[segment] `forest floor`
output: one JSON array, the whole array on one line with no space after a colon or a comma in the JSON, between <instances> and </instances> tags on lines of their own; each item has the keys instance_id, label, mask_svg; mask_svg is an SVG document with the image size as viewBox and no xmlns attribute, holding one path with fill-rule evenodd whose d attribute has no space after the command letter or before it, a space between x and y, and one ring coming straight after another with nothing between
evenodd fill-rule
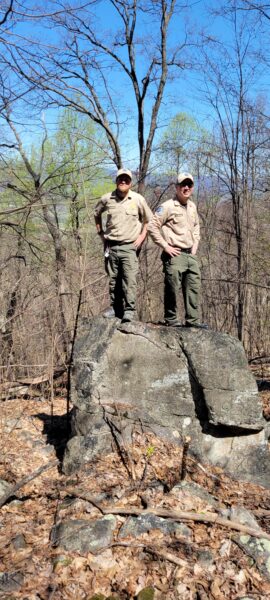
<instances>
[{"instance_id":1,"label":"forest floor","mask_svg":"<svg viewBox=\"0 0 270 600\"><path fill-rule=\"evenodd\" d=\"M0 598L7 600L19 599L30 600L91 599L94 594L100 594L99 598L109 597L130 600L148 586L149 598L172 600L203 600L270 599L270 577L265 576L256 563L235 541L236 532L228 526L207 522L191 520L185 522L191 532L188 540L180 536L167 537L155 529L135 539L130 537L122 543L116 535L113 544L96 554L81 554L55 547L51 535L52 529L60 518L89 519L100 517L100 510L91 500L107 495L109 506L120 506L144 511L145 505L174 511L192 511L197 514L213 514L214 509L206 501L184 494L176 496L170 492L179 479L180 450L154 439L135 436L130 458L134 467L132 475L116 452L102 457L91 467L69 478L60 472L66 432L66 398L60 395L51 400L38 393L29 397L2 401L0 425L0 478L13 485L43 466L49 466L44 471L19 489L4 504L0 510ZM239 506L248 510L266 534L270 534L270 491L253 484L233 480L220 469L199 464L187 454L184 472L185 481L199 485L215 499L217 515L232 507ZM270 367L265 366L263 377L254 366L252 371L260 380L261 395L266 418L270 419ZM120 514L116 517L120 529L126 517ZM70 488L77 490L78 497L74 497ZM163 482L155 487L152 482ZM91 494L90 501L85 498Z\"/></svg>"}]
</instances>

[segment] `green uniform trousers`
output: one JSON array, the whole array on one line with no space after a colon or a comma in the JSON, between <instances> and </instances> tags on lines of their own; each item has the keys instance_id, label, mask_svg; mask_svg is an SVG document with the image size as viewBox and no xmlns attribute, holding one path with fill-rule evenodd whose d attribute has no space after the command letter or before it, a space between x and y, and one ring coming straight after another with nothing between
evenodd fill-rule
<instances>
[{"instance_id":1,"label":"green uniform trousers","mask_svg":"<svg viewBox=\"0 0 270 600\"><path fill-rule=\"evenodd\" d=\"M163 270L165 274L164 299L164 317L167 322L171 322L177 319L177 298L181 285L183 295L185 310L185 321L189 324L194 324L199 321L198 308L199 295L201 284L201 278L199 265L196 256L182 252L179 256L171 257L168 253L162 252Z\"/></svg>"},{"instance_id":2,"label":"green uniform trousers","mask_svg":"<svg viewBox=\"0 0 270 600\"><path fill-rule=\"evenodd\" d=\"M111 305L114 309L116 316L120 318L124 316L129 316L131 319L134 318L136 298L137 284L136 278L138 270L138 259L136 250L133 243L126 243L128 244L110 245L107 267L107 271L109 276L109 290Z\"/></svg>"}]
</instances>

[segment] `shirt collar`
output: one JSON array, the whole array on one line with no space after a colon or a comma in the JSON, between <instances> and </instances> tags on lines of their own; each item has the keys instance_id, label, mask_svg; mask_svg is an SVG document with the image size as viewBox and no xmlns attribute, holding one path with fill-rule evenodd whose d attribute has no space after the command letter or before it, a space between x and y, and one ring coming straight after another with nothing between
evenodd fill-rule
<instances>
[{"instance_id":1,"label":"shirt collar","mask_svg":"<svg viewBox=\"0 0 270 600\"><path fill-rule=\"evenodd\" d=\"M185 208L189 205L190 201L190 200L189 198L186 205L179 203L181 202L177 199L175 198L173 199L174 203L175 206L179 206Z\"/></svg>"},{"instance_id":2,"label":"shirt collar","mask_svg":"<svg viewBox=\"0 0 270 600\"><path fill-rule=\"evenodd\" d=\"M114 199L120 202L123 202L129 199L132 199L132 192L130 189L126 197L122 199L118 197L116 190L112 190L114 191L111 194L111 199Z\"/></svg>"}]
</instances>

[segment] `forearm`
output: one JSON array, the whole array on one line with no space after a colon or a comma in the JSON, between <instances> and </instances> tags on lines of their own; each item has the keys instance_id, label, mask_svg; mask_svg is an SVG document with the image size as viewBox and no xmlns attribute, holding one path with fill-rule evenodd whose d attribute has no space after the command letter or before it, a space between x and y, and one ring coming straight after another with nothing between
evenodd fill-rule
<instances>
[{"instance_id":1,"label":"forearm","mask_svg":"<svg viewBox=\"0 0 270 600\"><path fill-rule=\"evenodd\" d=\"M140 236L142 239L142 241L144 241L147 235L148 225L148 223L144 223L142 230L140 234Z\"/></svg>"},{"instance_id":2,"label":"forearm","mask_svg":"<svg viewBox=\"0 0 270 600\"><path fill-rule=\"evenodd\" d=\"M197 252L198 247L199 243L199 240L195 240L193 244L191 250L191 252L194 256Z\"/></svg>"},{"instance_id":3,"label":"forearm","mask_svg":"<svg viewBox=\"0 0 270 600\"><path fill-rule=\"evenodd\" d=\"M164 250L168 247L168 242L166 242L161 234L157 233L158 234L153 234L149 232L152 239L158 246Z\"/></svg>"},{"instance_id":4,"label":"forearm","mask_svg":"<svg viewBox=\"0 0 270 600\"><path fill-rule=\"evenodd\" d=\"M134 243L135 248L138 249L140 248L144 241L146 237L147 233L147 223L145 223L142 228L141 232L137 238Z\"/></svg>"},{"instance_id":5,"label":"forearm","mask_svg":"<svg viewBox=\"0 0 270 600\"><path fill-rule=\"evenodd\" d=\"M96 216L94 217L95 221L96 229L98 234L101 235L103 234L102 220L101 215L100 216Z\"/></svg>"},{"instance_id":6,"label":"forearm","mask_svg":"<svg viewBox=\"0 0 270 600\"><path fill-rule=\"evenodd\" d=\"M94 212L94 217L96 228L98 234L103 235L102 216L103 213L106 209L106 198L102 197L98 202L95 207Z\"/></svg>"},{"instance_id":7,"label":"forearm","mask_svg":"<svg viewBox=\"0 0 270 600\"><path fill-rule=\"evenodd\" d=\"M193 232L193 240L192 251L191 249L192 254L196 254L198 247L200 239L200 227L198 215L197 216Z\"/></svg>"},{"instance_id":8,"label":"forearm","mask_svg":"<svg viewBox=\"0 0 270 600\"><path fill-rule=\"evenodd\" d=\"M148 231L153 241L158 245L164 250L168 245L161 233L161 224L157 217L154 217L148 225Z\"/></svg>"}]
</instances>

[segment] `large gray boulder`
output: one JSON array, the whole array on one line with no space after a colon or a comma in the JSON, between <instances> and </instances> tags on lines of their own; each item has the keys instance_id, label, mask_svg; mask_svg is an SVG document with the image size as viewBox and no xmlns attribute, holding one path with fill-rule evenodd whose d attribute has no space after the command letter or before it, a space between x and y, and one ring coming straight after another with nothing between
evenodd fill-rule
<instances>
[{"instance_id":1,"label":"large gray boulder","mask_svg":"<svg viewBox=\"0 0 270 600\"><path fill-rule=\"evenodd\" d=\"M119 320L96 317L81 322L75 348L72 387L73 414L72 419L72 438L68 444L64 459L64 472L71 473L100 454L111 450L113 437L117 437L120 428L122 438L129 443L134 425L139 424L144 431L150 431L179 445L187 435L191 438L190 450L200 461L220 466L236 477L270 487L270 473L265 422L255 379L249 370L243 347L238 340L226 334L205 330L181 328L176 329L137 322L121 324Z\"/></svg>"}]
</instances>

